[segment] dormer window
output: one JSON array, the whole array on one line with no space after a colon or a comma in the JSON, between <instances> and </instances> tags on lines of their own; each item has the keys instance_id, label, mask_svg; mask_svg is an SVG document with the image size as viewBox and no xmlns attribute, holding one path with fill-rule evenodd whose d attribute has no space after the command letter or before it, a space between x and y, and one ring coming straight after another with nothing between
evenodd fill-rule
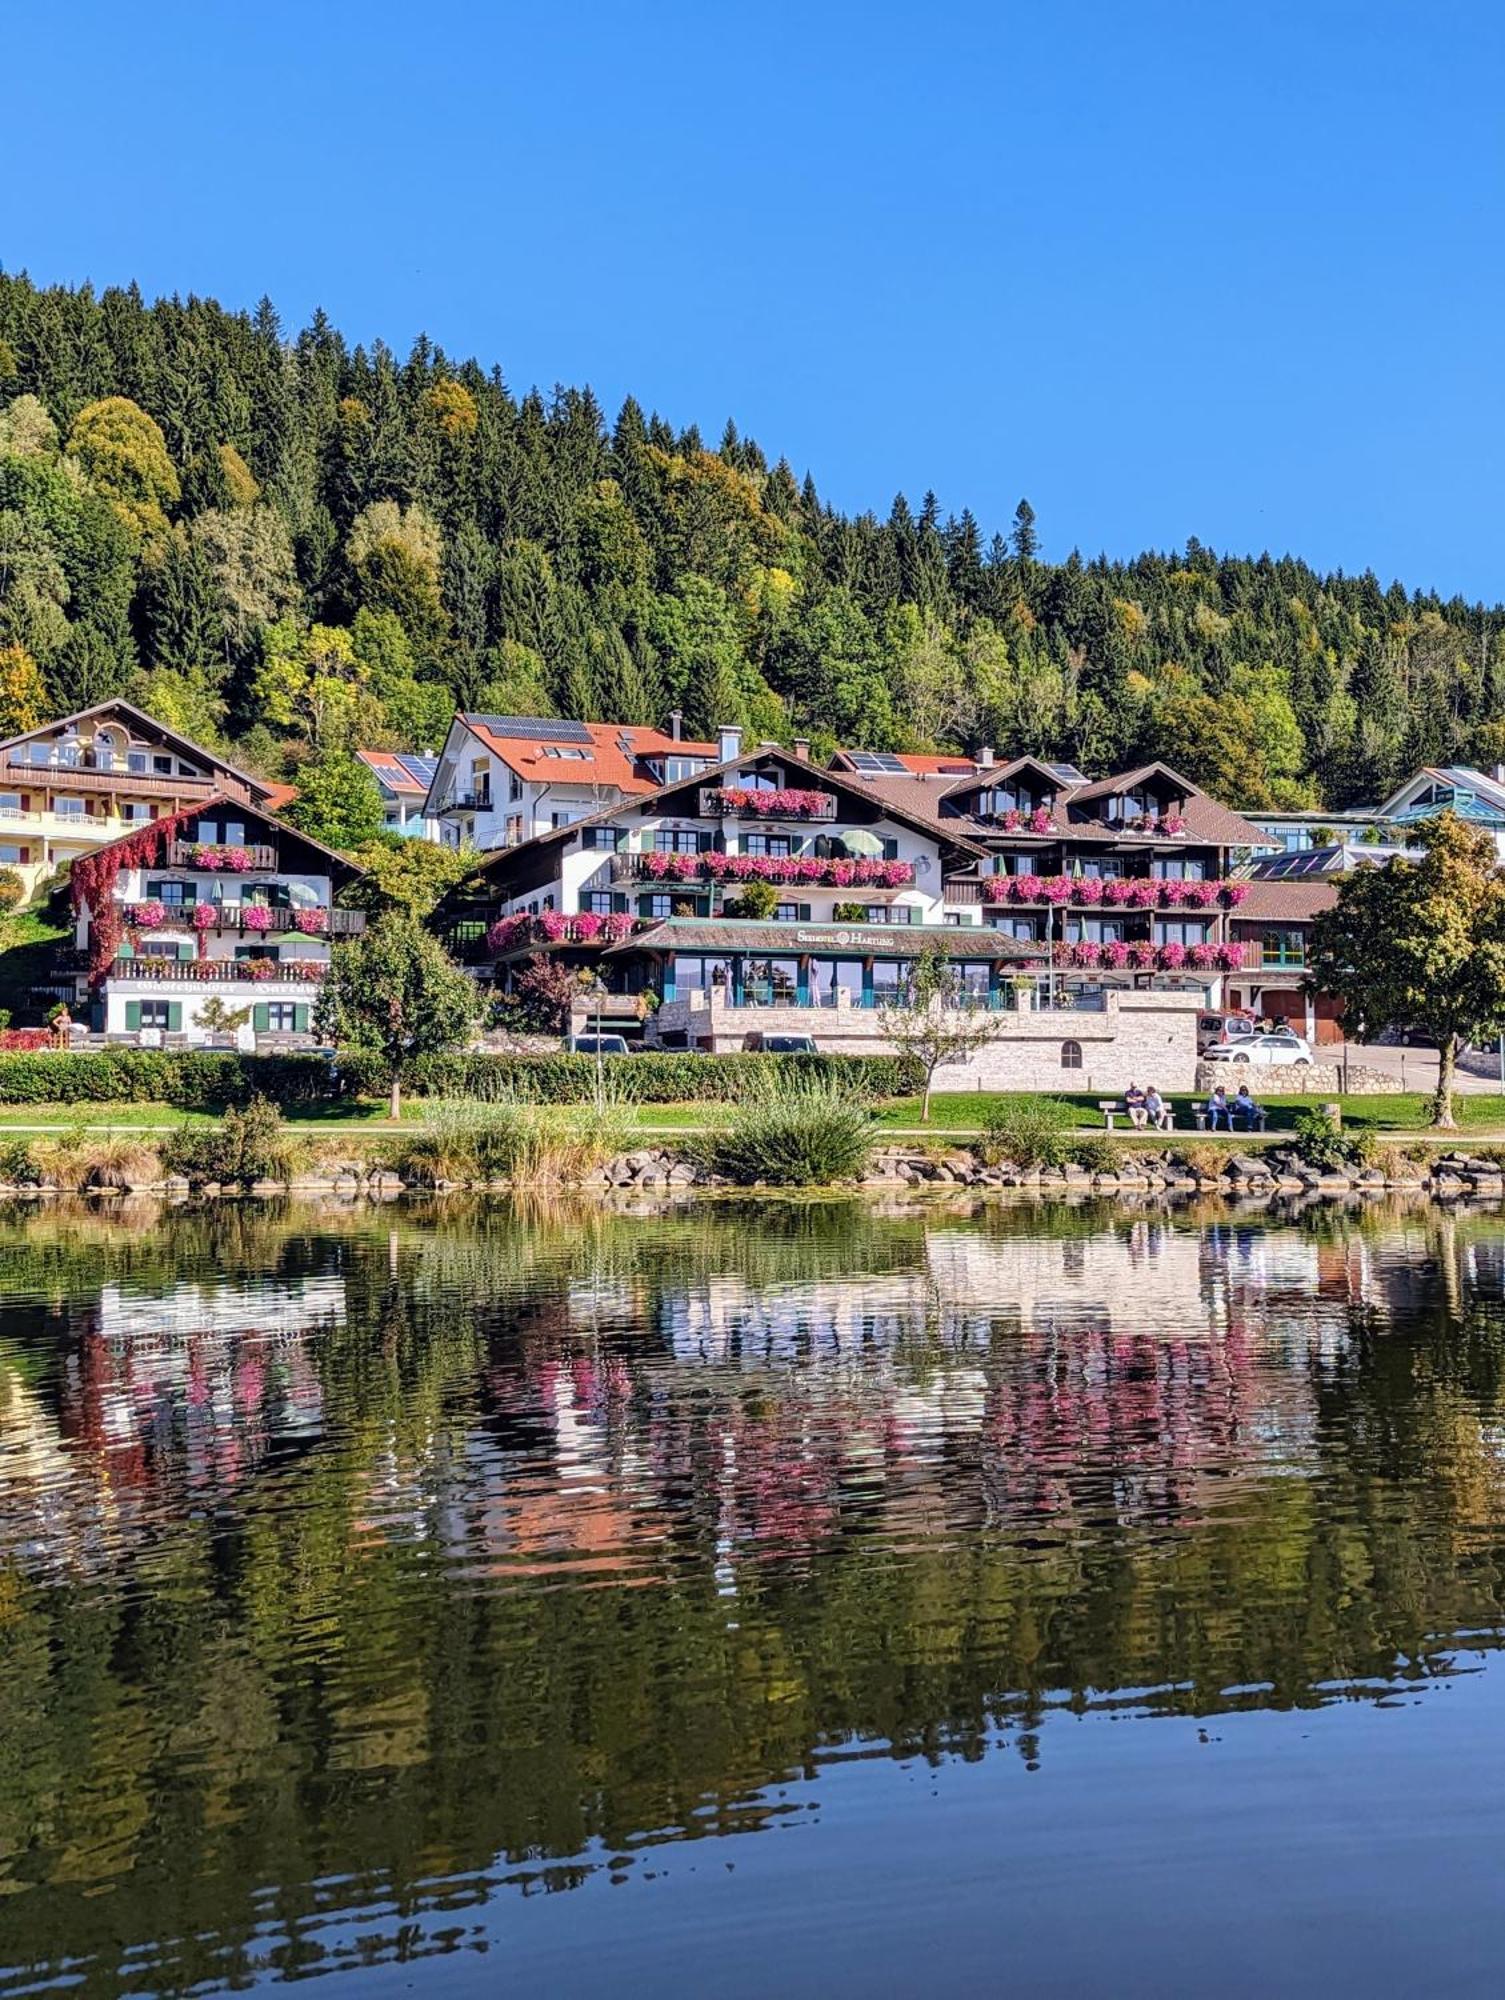
<instances>
[{"instance_id":1,"label":"dormer window","mask_svg":"<svg viewBox=\"0 0 1505 2000\"><path fill-rule=\"evenodd\" d=\"M545 758L580 761L588 761L591 754L588 750L577 746L547 745L543 747L542 754Z\"/></svg>"}]
</instances>

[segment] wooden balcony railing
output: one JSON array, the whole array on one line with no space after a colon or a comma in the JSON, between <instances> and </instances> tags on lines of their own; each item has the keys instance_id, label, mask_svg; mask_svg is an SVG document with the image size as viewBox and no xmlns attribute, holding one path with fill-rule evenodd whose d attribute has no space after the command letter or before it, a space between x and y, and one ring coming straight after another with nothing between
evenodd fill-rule
<instances>
[{"instance_id":1,"label":"wooden balcony railing","mask_svg":"<svg viewBox=\"0 0 1505 2000\"><path fill-rule=\"evenodd\" d=\"M743 818L761 821L791 820L800 821L831 821L837 818L837 801L834 794L802 789L759 794L750 788L713 786L699 788L698 814L706 818ZM768 803L752 803L755 798Z\"/></svg>"},{"instance_id":2,"label":"wooden balcony railing","mask_svg":"<svg viewBox=\"0 0 1505 2000\"><path fill-rule=\"evenodd\" d=\"M111 980L198 984L234 983L238 985L307 984L321 982L328 974L328 961L306 959L284 960L240 960L214 957L188 960L153 957L131 957L112 960L108 975Z\"/></svg>"},{"instance_id":3,"label":"wooden balcony railing","mask_svg":"<svg viewBox=\"0 0 1505 2000\"><path fill-rule=\"evenodd\" d=\"M36 764L14 749L5 755L5 765L11 784L28 779L34 787L63 792L104 792L154 799L204 800L224 792L239 797L242 789L232 783L205 778L172 776L158 773L138 773L115 767L102 769L92 765Z\"/></svg>"},{"instance_id":4,"label":"wooden balcony railing","mask_svg":"<svg viewBox=\"0 0 1505 2000\"><path fill-rule=\"evenodd\" d=\"M192 869L229 876L249 872L276 872L278 865L278 853L275 846L185 841L169 842L168 862L171 867ZM230 869L221 864L215 868L202 867L195 857L201 848L211 848L222 857L229 845L239 845L247 858L245 869Z\"/></svg>"}]
</instances>

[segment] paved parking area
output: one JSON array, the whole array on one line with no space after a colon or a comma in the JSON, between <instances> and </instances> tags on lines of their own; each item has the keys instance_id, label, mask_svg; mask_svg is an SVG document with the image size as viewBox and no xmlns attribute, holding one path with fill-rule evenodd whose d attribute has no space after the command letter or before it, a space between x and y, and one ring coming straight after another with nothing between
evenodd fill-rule
<instances>
[{"instance_id":1,"label":"paved parking area","mask_svg":"<svg viewBox=\"0 0 1505 2000\"><path fill-rule=\"evenodd\" d=\"M1350 1061L1397 1077L1406 1091L1430 1092L1436 1086L1438 1059L1436 1050L1414 1045L1349 1043L1347 1047ZM1457 1074L1457 1090L1472 1094L1501 1093L1499 1057L1494 1053L1473 1052L1466 1057ZM1324 1044L1318 1052L1320 1060L1342 1063L1344 1045Z\"/></svg>"}]
</instances>

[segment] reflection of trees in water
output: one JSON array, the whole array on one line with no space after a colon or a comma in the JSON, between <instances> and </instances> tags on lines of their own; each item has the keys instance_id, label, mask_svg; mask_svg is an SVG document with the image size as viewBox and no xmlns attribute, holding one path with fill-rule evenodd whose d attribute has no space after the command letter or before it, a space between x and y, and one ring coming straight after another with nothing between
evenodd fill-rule
<instances>
[{"instance_id":1,"label":"reflection of trees in water","mask_svg":"<svg viewBox=\"0 0 1505 2000\"><path fill-rule=\"evenodd\" d=\"M92 1990L108 1991L119 1938L178 1938L155 1983L223 1978L293 1931L312 1965L326 1935L304 1921L321 1904L396 1902L407 1921L447 1882L546 1869L550 1860L760 1822L768 1783L854 1738L935 1754L977 1754L1004 1736L1031 1756L1049 1708L1141 1689L1134 1705L1209 1710L1234 1701L1317 1702L1324 1684L1432 1670L1449 1633L1500 1621L1500 1275L1466 1222L1312 1226L1296 1244L1202 1238L1188 1263L1123 1220L1125 1268L1150 1277L1189 1268L1194 1299L1164 1301L1175 1333L1117 1332L1081 1316L1104 1254L1078 1225L1055 1299L948 1298L926 1236L973 1228L996 1273L1030 1270L1039 1213L892 1226L848 1204L645 1218L516 1216L504 1210L357 1213L331 1225L249 1209L173 1219L155 1239L120 1238L95 1219L5 1227L3 1251L38 1313L10 1373L42 1418L64 1409L64 1359L90 1338L88 1299L130 1259L135 1281L339 1274L346 1312L307 1345L319 1390L319 1435L233 1485L219 1519L164 1508L130 1559L88 1577L13 1569L6 1582L0 1732L28 1753L0 1764L0 1840L10 1928L31 1963L102 1953ZM738 1325L791 1333L770 1361L739 1345L676 1359L673 1300L713 1290ZM896 1311L842 1316L839 1281L853 1274ZM108 1447L84 1438L62 1451L107 1483ZM129 1901L91 1895L130 1870ZM1186 1331L1214 1299L1216 1337Z\"/></svg>"}]
</instances>

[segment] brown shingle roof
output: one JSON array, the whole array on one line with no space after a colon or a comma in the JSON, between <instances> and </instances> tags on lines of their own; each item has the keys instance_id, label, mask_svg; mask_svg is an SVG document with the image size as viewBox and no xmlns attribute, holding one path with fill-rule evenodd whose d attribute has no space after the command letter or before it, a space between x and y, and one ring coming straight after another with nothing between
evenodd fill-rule
<instances>
[{"instance_id":1,"label":"brown shingle roof","mask_svg":"<svg viewBox=\"0 0 1505 2000\"><path fill-rule=\"evenodd\" d=\"M751 951L791 956L811 950L912 957L927 945L936 945L949 956L982 959L1001 959L1020 963L1040 961L1046 954L1043 946L980 927L848 924L762 924L739 920L679 918L665 920L607 949L622 954L638 949L669 950Z\"/></svg>"},{"instance_id":2,"label":"brown shingle roof","mask_svg":"<svg viewBox=\"0 0 1505 2000\"><path fill-rule=\"evenodd\" d=\"M1305 922L1336 905L1337 889L1333 882L1320 880L1255 880L1248 884L1249 893L1232 913L1234 922Z\"/></svg>"}]
</instances>

